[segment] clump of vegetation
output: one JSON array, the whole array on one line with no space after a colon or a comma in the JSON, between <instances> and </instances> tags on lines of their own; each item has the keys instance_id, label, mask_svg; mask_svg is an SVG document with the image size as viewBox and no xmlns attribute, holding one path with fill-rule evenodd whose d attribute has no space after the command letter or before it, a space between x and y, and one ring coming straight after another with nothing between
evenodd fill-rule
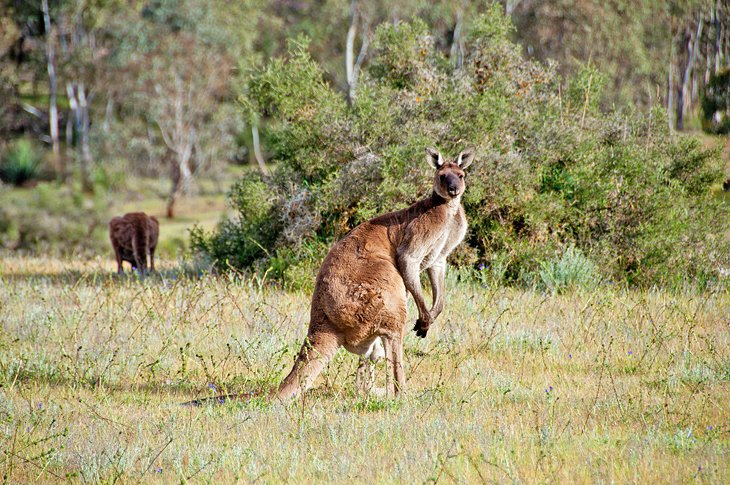
<instances>
[{"instance_id":1,"label":"clump of vegetation","mask_svg":"<svg viewBox=\"0 0 730 485\"><path fill-rule=\"evenodd\" d=\"M552 292L560 292L577 288L588 289L592 289L596 287L600 279L596 265L578 249L571 245L558 257L542 263L539 275L542 286Z\"/></svg>"},{"instance_id":2,"label":"clump of vegetation","mask_svg":"<svg viewBox=\"0 0 730 485\"><path fill-rule=\"evenodd\" d=\"M69 254L92 250L97 251L108 245L107 213L108 202L103 195L88 196L83 194L78 186L64 186L53 183L41 182L31 191L26 192L8 191L0 191L0 248L13 249L33 252L46 251L62 254Z\"/></svg>"},{"instance_id":3,"label":"clump of vegetation","mask_svg":"<svg viewBox=\"0 0 730 485\"><path fill-rule=\"evenodd\" d=\"M29 140L25 139L19 139L10 145L0 160L0 180L6 183L16 186L20 186L38 177L40 169L41 158L38 152Z\"/></svg>"},{"instance_id":4,"label":"clump of vegetation","mask_svg":"<svg viewBox=\"0 0 730 485\"><path fill-rule=\"evenodd\" d=\"M708 84L702 96L702 124L705 131L716 134L726 134L730 133L730 67L716 74L712 73Z\"/></svg>"},{"instance_id":5,"label":"clump of vegetation","mask_svg":"<svg viewBox=\"0 0 730 485\"><path fill-rule=\"evenodd\" d=\"M424 22L379 25L372 43L372 57L351 105L325 82L322 70L308 55L306 39L293 42L287 59L278 59L253 74L242 98L248 117L264 116L268 122L263 128L277 164L272 176L241 182L230 199L239 216L210 234L194 231L193 247L212 256L218 268L255 268L287 281L311 281L311 273L332 242L360 223L380 213L406 206L430 192L430 172L422 157L425 145L453 154L470 145L480 154L470 173L464 203L470 223L465 248L455 253L455 264L476 266L499 260L502 283L537 283L558 250L568 247L592 256L596 276L635 285L682 284L685 279L719 279L719 268L728 267L726 241L718 235L727 228L727 208L709 196L709 187L722 177L718 151L705 150L696 140L671 136L664 111L602 113L599 108L603 78L588 64L563 88L552 66L526 61L508 37L512 24L496 7L471 25L461 61L449 60L436 46Z\"/></svg>"}]
</instances>

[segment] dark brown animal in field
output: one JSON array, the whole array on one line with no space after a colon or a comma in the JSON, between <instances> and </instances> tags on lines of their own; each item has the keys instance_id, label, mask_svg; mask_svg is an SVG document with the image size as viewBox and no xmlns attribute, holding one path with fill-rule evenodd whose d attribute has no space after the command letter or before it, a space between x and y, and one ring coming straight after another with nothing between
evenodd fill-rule
<instances>
[{"instance_id":1,"label":"dark brown animal in field","mask_svg":"<svg viewBox=\"0 0 730 485\"><path fill-rule=\"evenodd\" d=\"M154 253L157 245L159 233L159 224L156 218L147 215L143 212L132 212L120 217L115 217L109 222L110 238L115 254L118 267L117 272L123 274L123 261L127 261L142 274L147 273L147 257L149 256L150 269L154 271Z\"/></svg>"}]
</instances>

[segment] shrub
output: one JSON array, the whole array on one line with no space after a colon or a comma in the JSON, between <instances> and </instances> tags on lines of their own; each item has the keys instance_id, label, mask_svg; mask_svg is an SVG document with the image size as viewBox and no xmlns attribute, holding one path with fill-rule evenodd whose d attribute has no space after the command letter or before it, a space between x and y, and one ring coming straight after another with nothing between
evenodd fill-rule
<instances>
[{"instance_id":1,"label":"shrub","mask_svg":"<svg viewBox=\"0 0 730 485\"><path fill-rule=\"evenodd\" d=\"M560 257L551 259L542 263L539 273L540 279L543 287L549 291L554 292L561 292L567 290L579 288L589 290L595 288L600 280L597 267L591 260L584 255L582 251L570 245L561 255Z\"/></svg>"},{"instance_id":2,"label":"shrub","mask_svg":"<svg viewBox=\"0 0 730 485\"><path fill-rule=\"evenodd\" d=\"M0 180L16 186L20 186L29 181L37 177L40 169L40 156L30 141L25 139L19 139L9 147L0 162Z\"/></svg>"},{"instance_id":3,"label":"shrub","mask_svg":"<svg viewBox=\"0 0 730 485\"><path fill-rule=\"evenodd\" d=\"M603 79L589 64L561 92L552 67L524 60L507 36L512 26L497 8L473 22L466 40L463 66L455 66L434 46L426 25L419 21L377 27L370 62L351 107L324 80L324 73L308 56L305 41L294 42L288 58L276 60L252 75L243 99L248 117L269 116L264 126L276 165L272 177L242 182L230 195L239 217L221 224L212 234L195 233L193 247L210 255L219 266L260 269L284 280L313 273L332 242L374 215L405 207L430 193L430 172L424 160L424 146L434 146L451 155L470 145L481 155L469 170L468 188L463 200L470 224L465 247L454 254L453 263L467 265L492 264L487 280L531 284L552 276L581 284L580 276L570 276L581 255L590 253L594 272L612 280L641 285L671 283L698 277L710 280L719 278L718 268L728 266L727 240L721 236L728 227L727 207L710 197L708 187L722 176L718 151L704 150L696 140L670 135L663 111L600 113L598 106ZM566 261L553 259L559 248L571 248ZM258 195L250 200L242 192Z\"/></svg>"}]
</instances>

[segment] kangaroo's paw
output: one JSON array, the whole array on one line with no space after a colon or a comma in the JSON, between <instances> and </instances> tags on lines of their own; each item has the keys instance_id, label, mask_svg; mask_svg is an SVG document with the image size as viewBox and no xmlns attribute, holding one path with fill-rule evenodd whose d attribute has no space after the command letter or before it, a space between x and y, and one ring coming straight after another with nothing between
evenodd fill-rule
<instances>
[{"instance_id":1,"label":"kangaroo's paw","mask_svg":"<svg viewBox=\"0 0 730 485\"><path fill-rule=\"evenodd\" d=\"M415 330L417 336L422 337L420 338L425 338L427 334L429 326L428 324L425 324L420 318L416 320L416 323L413 329Z\"/></svg>"}]
</instances>

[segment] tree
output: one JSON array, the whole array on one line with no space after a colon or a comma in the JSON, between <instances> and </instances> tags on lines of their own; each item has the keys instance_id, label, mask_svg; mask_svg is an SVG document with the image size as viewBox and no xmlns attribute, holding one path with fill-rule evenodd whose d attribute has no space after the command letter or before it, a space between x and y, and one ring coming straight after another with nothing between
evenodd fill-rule
<instances>
[{"instance_id":1,"label":"tree","mask_svg":"<svg viewBox=\"0 0 730 485\"><path fill-rule=\"evenodd\" d=\"M716 73L726 64L730 41L727 34L730 20L730 2L726 0L615 1L587 0L521 0L511 14L517 27L515 37L522 44L526 54L542 61L557 60L559 72L567 78L589 62L607 75L608 86L602 103L605 110L614 105L634 105L644 109L661 103L670 114L668 122L672 128L684 129L686 115L698 113L699 101L712 73Z\"/></svg>"},{"instance_id":2,"label":"tree","mask_svg":"<svg viewBox=\"0 0 730 485\"><path fill-rule=\"evenodd\" d=\"M47 66L49 81L49 121L54 167L57 173L61 173L63 170L61 163L59 138L58 123L57 96L57 87L54 32L51 26L49 7L48 0L42 0L42 8L46 41L46 48Z\"/></svg>"}]
</instances>

